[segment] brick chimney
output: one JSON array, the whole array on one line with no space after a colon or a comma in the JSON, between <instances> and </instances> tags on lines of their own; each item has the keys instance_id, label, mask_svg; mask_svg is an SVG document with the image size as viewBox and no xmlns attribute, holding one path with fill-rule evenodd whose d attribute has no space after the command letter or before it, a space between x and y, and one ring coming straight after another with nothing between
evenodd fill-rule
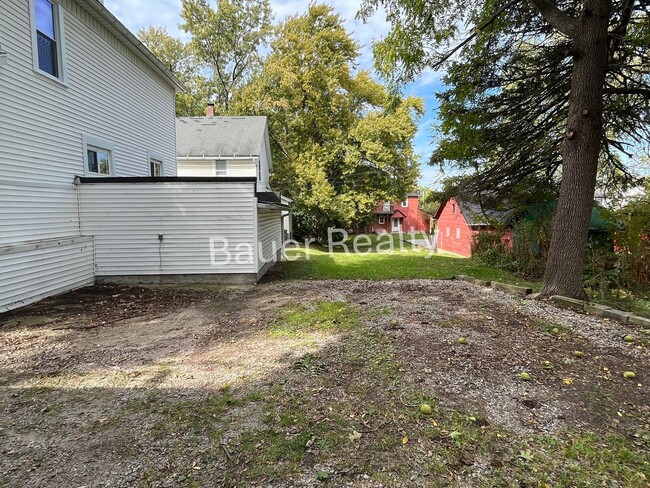
<instances>
[{"instance_id":1,"label":"brick chimney","mask_svg":"<svg viewBox=\"0 0 650 488\"><path fill-rule=\"evenodd\" d=\"M207 117L211 117L214 116L214 106L215 104L210 102L209 104L208 102L205 110L205 114Z\"/></svg>"}]
</instances>

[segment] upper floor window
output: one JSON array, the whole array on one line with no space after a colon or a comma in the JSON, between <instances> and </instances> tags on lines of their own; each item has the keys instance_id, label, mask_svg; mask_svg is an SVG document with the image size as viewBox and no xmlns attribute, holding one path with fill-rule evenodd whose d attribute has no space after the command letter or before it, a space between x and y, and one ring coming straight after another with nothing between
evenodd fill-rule
<instances>
[{"instance_id":1,"label":"upper floor window","mask_svg":"<svg viewBox=\"0 0 650 488\"><path fill-rule=\"evenodd\" d=\"M389 212L391 209L391 205L390 201L386 201L384 202L383 203L383 211Z\"/></svg>"},{"instance_id":2,"label":"upper floor window","mask_svg":"<svg viewBox=\"0 0 650 488\"><path fill-rule=\"evenodd\" d=\"M150 175L154 177L158 177L162 176L162 161L152 158L150 158Z\"/></svg>"},{"instance_id":3,"label":"upper floor window","mask_svg":"<svg viewBox=\"0 0 650 488\"><path fill-rule=\"evenodd\" d=\"M112 158L112 151L108 149L91 146L87 146L87 155L88 173L99 175L106 176L111 174Z\"/></svg>"},{"instance_id":4,"label":"upper floor window","mask_svg":"<svg viewBox=\"0 0 650 488\"><path fill-rule=\"evenodd\" d=\"M454 204L452 204L452 214L455 214L456 212L456 205Z\"/></svg>"},{"instance_id":5,"label":"upper floor window","mask_svg":"<svg viewBox=\"0 0 650 488\"><path fill-rule=\"evenodd\" d=\"M227 161L223 160L215 160L215 176L227 176L228 171L227 170Z\"/></svg>"},{"instance_id":6,"label":"upper floor window","mask_svg":"<svg viewBox=\"0 0 650 488\"><path fill-rule=\"evenodd\" d=\"M111 176L114 172L114 162L113 158L114 152L114 145L109 142L93 136L83 135L83 141L86 169L86 174L90 176Z\"/></svg>"},{"instance_id":7,"label":"upper floor window","mask_svg":"<svg viewBox=\"0 0 650 488\"><path fill-rule=\"evenodd\" d=\"M43 73L63 81L64 77L63 60L64 56L63 47L63 14L61 6L55 0L32 0L32 7L33 19L32 24L34 68Z\"/></svg>"},{"instance_id":8,"label":"upper floor window","mask_svg":"<svg viewBox=\"0 0 650 488\"><path fill-rule=\"evenodd\" d=\"M404 207L408 207L408 199L406 200L401 202L401 206Z\"/></svg>"}]
</instances>

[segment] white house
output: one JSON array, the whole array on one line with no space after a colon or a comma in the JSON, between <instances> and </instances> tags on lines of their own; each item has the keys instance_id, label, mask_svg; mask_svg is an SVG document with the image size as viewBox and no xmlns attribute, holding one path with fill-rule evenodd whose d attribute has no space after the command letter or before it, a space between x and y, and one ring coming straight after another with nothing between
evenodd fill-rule
<instances>
[{"instance_id":1,"label":"white house","mask_svg":"<svg viewBox=\"0 0 650 488\"><path fill-rule=\"evenodd\" d=\"M184 86L97 0L1 0L0 5L0 313L44 297L101 281L151 281L232 277L236 281L254 281L267 266L263 255L253 243L263 239L265 251L272 249L267 231L258 224L257 177L243 177L236 181L213 178L177 178L174 94ZM240 203L251 211L233 211Z\"/></svg>"}]
</instances>

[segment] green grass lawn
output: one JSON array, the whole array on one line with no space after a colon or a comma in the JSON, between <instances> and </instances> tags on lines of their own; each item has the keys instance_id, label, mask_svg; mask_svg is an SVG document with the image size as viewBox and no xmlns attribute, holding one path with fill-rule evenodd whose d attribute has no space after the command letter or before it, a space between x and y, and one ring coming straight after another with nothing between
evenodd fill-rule
<instances>
[{"instance_id":1,"label":"green grass lawn","mask_svg":"<svg viewBox=\"0 0 650 488\"><path fill-rule=\"evenodd\" d=\"M275 278L288 279L366 279L370 280L423 278L430 279L448 279L460 274L470 275L482 279L500 281L516 284L531 284L505 271L483 266L470 259L445 255L430 254L424 250L413 250L407 244L404 251L384 252L370 252L363 254L346 253L341 251L330 254L326 249L315 247L310 248L308 259L304 249L288 250L287 257L296 260L284 262L274 274Z\"/></svg>"}]
</instances>

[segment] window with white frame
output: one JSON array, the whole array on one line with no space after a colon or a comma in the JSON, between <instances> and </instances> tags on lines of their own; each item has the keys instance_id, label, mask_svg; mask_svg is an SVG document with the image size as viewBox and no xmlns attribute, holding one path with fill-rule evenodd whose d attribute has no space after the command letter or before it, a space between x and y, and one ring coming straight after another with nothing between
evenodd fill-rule
<instances>
[{"instance_id":1,"label":"window with white frame","mask_svg":"<svg viewBox=\"0 0 650 488\"><path fill-rule=\"evenodd\" d=\"M461 230L460 227L457 227L456 232L456 239L460 239L461 234Z\"/></svg>"},{"instance_id":2,"label":"window with white frame","mask_svg":"<svg viewBox=\"0 0 650 488\"><path fill-rule=\"evenodd\" d=\"M227 161L225 160L215 160L215 176L227 176L228 174Z\"/></svg>"},{"instance_id":3,"label":"window with white frame","mask_svg":"<svg viewBox=\"0 0 650 488\"><path fill-rule=\"evenodd\" d=\"M149 162L150 160L150 175L153 177L158 177L162 176L162 162L161 160L150 157Z\"/></svg>"},{"instance_id":4,"label":"window with white frame","mask_svg":"<svg viewBox=\"0 0 650 488\"><path fill-rule=\"evenodd\" d=\"M391 209L391 203L390 201L387 201L383 202L383 210L386 211L390 211Z\"/></svg>"},{"instance_id":5,"label":"window with white frame","mask_svg":"<svg viewBox=\"0 0 650 488\"><path fill-rule=\"evenodd\" d=\"M386 217L383 215L379 215L378 219L378 223L383 225L384 224L386 223Z\"/></svg>"},{"instance_id":6,"label":"window with white frame","mask_svg":"<svg viewBox=\"0 0 650 488\"><path fill-rule=\"evenodd\" d=\"M63 21L63 10L57 0L30 0L32 19L32 42L34 65L36 70L64 82L64 56Z\"/></svg>"},{"instance_id":7,"label":"window with white frame","mask_svg":"<svg viewBox=\"0 0 650 488\"><path fill-rule=\"evenodd\" d=\"M407 206L408 208L408 199L406 200L401 202L401 206L406 208Z\"/></svg>"},{"instance_id":8,"label":"window with white frame","mask_svg":"<svg viewBox=\"0 0 650 488\"><path fill-rule=\"evenodd\" d=\"M109 176L113 174L114 166L114 145L107 141L93 136L83 135L83 146L85 162L85 171L88 176Z\"/></svg>"}]
</instances>

